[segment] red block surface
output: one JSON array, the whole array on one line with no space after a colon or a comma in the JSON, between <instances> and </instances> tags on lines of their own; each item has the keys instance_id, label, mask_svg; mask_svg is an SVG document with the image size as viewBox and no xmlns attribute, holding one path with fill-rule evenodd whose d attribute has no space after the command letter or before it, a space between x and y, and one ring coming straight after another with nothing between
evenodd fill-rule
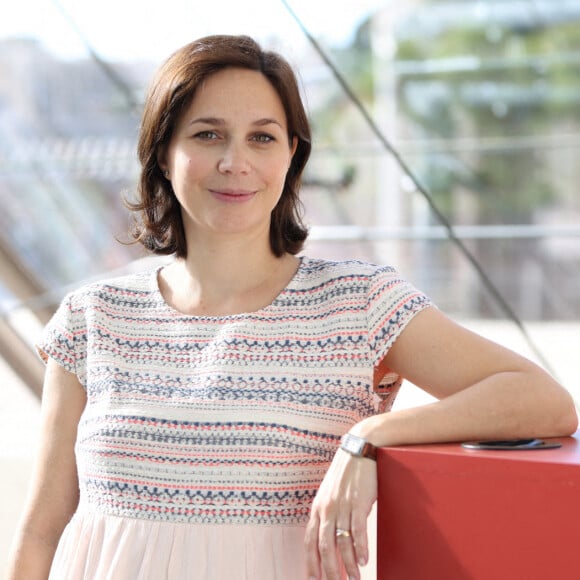
<instances>
[{"instance_id":1,"label":"red block surface","mask_svg":"<svg viewBox=\"0 0 580 580\"><path fill-rule=\"evenodd\" d=\"M378 454L379 496L377 515L377 580L580 580L580 444L578 432L575 437L558 439L564 446L550 450L486 451L465 450L458 444L414 446L380 449Z\"/></svg>"}]
</instances>

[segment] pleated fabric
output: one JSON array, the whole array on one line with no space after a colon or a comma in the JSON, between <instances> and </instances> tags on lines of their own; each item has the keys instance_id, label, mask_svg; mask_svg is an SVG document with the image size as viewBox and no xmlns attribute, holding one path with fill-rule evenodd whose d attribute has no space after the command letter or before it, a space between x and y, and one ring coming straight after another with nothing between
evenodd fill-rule
<instances>
[{"instance_id":1,"label":"pleated fabric","mask_svg":"<svg viewBox=\"0 0 580 580\"><path fill-rule=\"evenodd\" d=\"M218 525L197 525L143 520L90 513L77 512L65 530L53 562L49 580L229 580L299 580L306 577L303 543L304 526Z\"/></svg>"}]
</instances>

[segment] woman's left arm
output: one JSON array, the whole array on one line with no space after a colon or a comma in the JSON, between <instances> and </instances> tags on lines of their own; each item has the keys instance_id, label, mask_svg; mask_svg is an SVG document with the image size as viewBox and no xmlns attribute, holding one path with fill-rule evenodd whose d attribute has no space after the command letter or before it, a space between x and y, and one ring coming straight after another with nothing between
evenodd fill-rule
<instances>
[{"instance_id":1,"label":"woman's left arm","mask_svg":"<svg viewBox=\"0 0 580 580\"><path fill-rule=\"evenodd\" d=\"M574 433L579 424L573 398L552 377L532 362L456 324L435 308L428 308L415 316L388 352L385 361L388 367L438 399L435 403L370 417L353 426L350 431L377 446L385 446L471 440L566 436ZM376 466L371 459L354 457L339 449L315 499L305 539L310 578L319 578L322 568L329 580L339 579L339 552L350 578L359 579L358 564L364 564L368 558L366 519L376 496ZM351 537L348 541L334 536L337 528L350 529Z\"/></svg>"},{"instance_id":2,"label":"woman's left arm","mask_svg":"<svg viewBox=\"0 0 580 580\"><path fill-rule=\"evenodd\" d=\"M435 308L428 308L417 315L408 325L386 355L387 366L438 399L435 403L386 415L376 415L359 423L351 431L380 446L452 441L468 439L507 439L523 437L548 437L570 435L576 430L578 423L574 402L570 394L547 373L529 360L456 324Z\"/></svg>"}]
</instances>

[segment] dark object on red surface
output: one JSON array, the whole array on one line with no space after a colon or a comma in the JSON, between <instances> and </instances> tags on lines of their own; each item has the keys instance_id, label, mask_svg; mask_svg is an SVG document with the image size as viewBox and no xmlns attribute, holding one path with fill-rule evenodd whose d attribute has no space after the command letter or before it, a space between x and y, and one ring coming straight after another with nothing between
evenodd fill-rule
<instances>
[{"instance_id":1,"label":"dark object on red surface","mask_svg":"<svg viewBox=\"0 0 580 580\"><path fill-rule=\"evenodd\" d=\"M467 449L484 450L534 450L560 448L563 445L559 442L555 441L548 441L540 439L530 438L528 439L496 440L494 441L475 441L462 443L462 447Z\"/></svg>"},{"instance_id":2,"label":"dark object on red surface","mask_svg":"<svg viewBox=\"0 0 580 580\"><path fill-rule=\"evenodd\" d=\"M561 447L536 453L506 450L468 450L457 444L410 446L378 449L379 495L377 514L377 580L543 580L550 578L561 580L577 580L580 576L580 546L578 539L580 524L580 444L576 436L546 441L560 443Z\"/></svg>"}]
</instances>

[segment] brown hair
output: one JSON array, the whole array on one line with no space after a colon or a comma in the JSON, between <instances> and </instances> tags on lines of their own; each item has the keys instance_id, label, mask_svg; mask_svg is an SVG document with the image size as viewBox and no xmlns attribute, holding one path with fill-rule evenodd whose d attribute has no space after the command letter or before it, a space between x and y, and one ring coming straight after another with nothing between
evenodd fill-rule
<instances>
[{"instance_id":1,"label":"brown hair","mask_svg":"<svg viewBox=\"0 0 580 580\"><path fill-rule=\"evenodd\" d=\"M249 36L214 35L199 39L179 49L162 65L153 79L145 102L138 144L138 155L141 166L137 202L127 204L132 211L138 212L140 220L135 223L132 233L134 239L156 254L175 254L179 257L185 257L187 252L181 209L170 183L164 176L158 162L159 155L168 145L177 122L190 104L199 85L211 75L226 68L241 68L259 71L268 79L279 95L287 117L289 143L296 136L298 144L287 173L281 198L272 212L270 230L270 244L274 255L280 256L287 252L295 254L301 250L308 232L301 219L301 205L298 193L301 177L311 151L311 135L309 122L302 102L296 77L288 62L277 53L265 51Z\"/></svg>"}]
</instances>

